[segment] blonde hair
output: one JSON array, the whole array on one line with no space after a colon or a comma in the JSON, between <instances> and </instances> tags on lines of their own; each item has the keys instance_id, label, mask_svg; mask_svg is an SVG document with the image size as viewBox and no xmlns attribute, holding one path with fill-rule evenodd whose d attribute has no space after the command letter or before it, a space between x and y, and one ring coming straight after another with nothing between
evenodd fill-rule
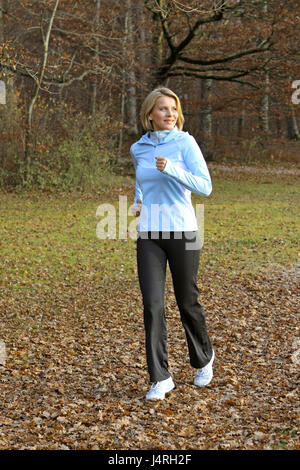
<instances>
[{"instance_id":1,"label":"blonde hair","mask_svg":"<svg viewBox=\"0 0 300 470\"><path fill-rule=\"evenodd\" d=\"M153 109L158 98L165 96L167 96L175 99L176 102L176 106L178 114L178 118L176 124L179 130L182 130L184 122L184 118L181 107L180 101L177 95L171 90L162 86L161 88L157 88L150 92L143 102L140 115L143 128L147 131L154 131L153 126L151 121L149 117Z\"/></svg>"}]
</instances>

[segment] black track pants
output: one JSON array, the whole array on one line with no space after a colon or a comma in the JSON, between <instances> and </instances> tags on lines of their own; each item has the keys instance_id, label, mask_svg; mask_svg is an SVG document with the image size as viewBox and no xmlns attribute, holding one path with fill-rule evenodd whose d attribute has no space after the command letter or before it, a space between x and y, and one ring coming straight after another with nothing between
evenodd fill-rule
<instances>
[{"instance_id":1,"label":"black track pants","mask_svg":"<svg viewBox=\"0 0 300 470\"><path fill-rule=\"evenodd\" d=\"M177 304L180 312L181 320L185 330L191 366L195 368L202 368L209 362L212 356L212 346L206 328L204 312L198 300L197 276L200 256L200 245L198 231L192 232L140 232L137 241L137 261L139 281L143 299L146 349L147 364L151 382L166 380L170 375L168 368L167 333L164 304L167 260L170 268Z\"/></svg>"}]
</instances>

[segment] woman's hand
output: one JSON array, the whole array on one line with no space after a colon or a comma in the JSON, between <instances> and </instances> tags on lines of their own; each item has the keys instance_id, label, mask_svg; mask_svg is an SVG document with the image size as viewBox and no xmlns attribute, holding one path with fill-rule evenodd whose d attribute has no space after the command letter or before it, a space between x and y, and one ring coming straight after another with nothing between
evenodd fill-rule
<instances>
[{"instance_id":1,"label":"woman's hand","mask_svg":"<svg viewBox=\"0 0 300 470\"><path fill-rule=\"evenodd\" d=\"M156 161L156 168L160 171L162 172L164 169L167 162L167 159L163 157L155 157Z\"/></svg>"},{"instance_id":2,"label":"woman's hand","mask_svg":"<svg viewBox=\"0 0 300 470\"><path fill-rule=\"evenodd\" d=\"M137 201L137 205L132 205L131 207L131 211L133 215L133 216L138 217L140 215L141 209L142 201L138 199Z\"/></svg>"}]
</instances>

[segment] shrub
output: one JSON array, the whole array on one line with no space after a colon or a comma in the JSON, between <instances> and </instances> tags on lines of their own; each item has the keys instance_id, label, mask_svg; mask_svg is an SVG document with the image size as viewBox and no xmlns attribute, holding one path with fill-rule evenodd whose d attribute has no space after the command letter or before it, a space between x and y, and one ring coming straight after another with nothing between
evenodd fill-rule
<instances>
[{"instance_id":1,"label":"shrub","mask_svg":"<svg viewBox=\"0 0 300 470\"><path fill-rule=\"evenodd\" d=\"M1 166L0 177L0 187L10 186L28 189L34 188L43 189L52 189L64 191L79 190L92 190L111 180L112 170L114 164L117 145L117 138L119 130L118 123L113 122L105 113L99 113L89 117L83 113L70 112L63 103L54 108L45 107L42 112L38 113L31 134L29 150L30 150L30 165L28 166L23 154L17 153L12 153Z\"/></svg>"}]
</instances>

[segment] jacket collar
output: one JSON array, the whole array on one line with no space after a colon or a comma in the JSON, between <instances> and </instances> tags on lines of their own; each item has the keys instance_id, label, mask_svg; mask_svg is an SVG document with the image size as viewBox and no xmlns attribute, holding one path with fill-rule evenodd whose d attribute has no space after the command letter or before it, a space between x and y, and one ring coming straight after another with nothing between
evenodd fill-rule
<instances>
[{"instance_id":1,"label":"jacket collar","mask_svg":"<svg viewBox=\"0 0 300 470\"><path fill-rule=\"evenodd\" d=\"M158 143L151 139L150 134L150 132L146 132L141 138L138 142L150 145L157 145ZM167 135L163 137L163 141L160 143L165 143L173 139L179 131L177 127L176 125L172 130L171 129Z\"/></svg>"}]
</instances>

